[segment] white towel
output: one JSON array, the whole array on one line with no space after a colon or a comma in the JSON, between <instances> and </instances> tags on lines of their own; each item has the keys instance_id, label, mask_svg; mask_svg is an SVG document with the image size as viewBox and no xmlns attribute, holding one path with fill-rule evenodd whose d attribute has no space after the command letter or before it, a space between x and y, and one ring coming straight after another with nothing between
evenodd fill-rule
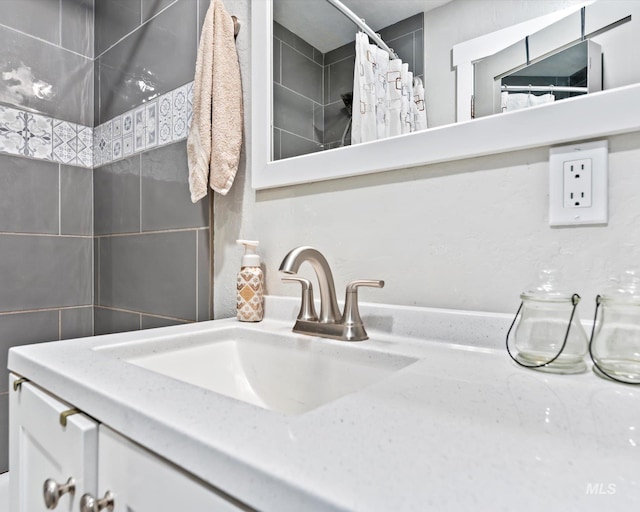
<instances>
[{"instance_id":1,"label":"white towel","mask_svg":"<svg viewBox=\"0 0 640 512\"><path fill-rule=\"evenodd\" d=\"M207 194L208 184L215 191L225 195L229 190L234 180L238 168L242 143L243 119L243 109L241 79L234 35L234 22L225 9L222 0L212 0L206 15L200 40L196 64L194 88L193 115L187 141L187 147L191 200L195 203Z\"/></svg>"}]
</instances>

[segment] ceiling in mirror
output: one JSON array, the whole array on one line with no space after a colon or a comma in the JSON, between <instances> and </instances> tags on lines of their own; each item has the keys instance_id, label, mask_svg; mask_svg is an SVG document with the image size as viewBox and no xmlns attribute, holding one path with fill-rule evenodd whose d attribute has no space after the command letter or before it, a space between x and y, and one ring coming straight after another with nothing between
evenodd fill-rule
<instances>
[{"instance_id":1,"label":"ceiling in mirror","mask_svg":"<svg viewBox=\"0 0 640 512\"><path fill-rule=\"evenodd\" d=\"M274 20L295 34L303 35L306 42L322 52L326 53L346 44L354 41L356 28L343 14L333 7L325 0L278 0L274 2L273 13ZM394 0L390 2L386 0L342 0L345 5L365 21L372 29L376 31L410 17L418 13L425 12L450 2L452 0Z\"/></svg>"}]
</instances>

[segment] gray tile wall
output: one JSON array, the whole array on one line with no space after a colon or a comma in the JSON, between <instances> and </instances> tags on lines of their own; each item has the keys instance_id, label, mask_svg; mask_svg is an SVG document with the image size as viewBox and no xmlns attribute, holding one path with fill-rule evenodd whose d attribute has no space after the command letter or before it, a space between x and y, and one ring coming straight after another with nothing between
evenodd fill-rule
<instances>
[{"instance_id":1,"label":"gray tile wall","mask_svg":"<svg viewBox=\"0 0 640 512\"><path fill-rule=\"evenodd\" d=\"M93 335L93 228L92 195L93 179L91 169L74 167L53 162L0 154L0 472L8 470L8 380L7 361L8 349L13 346ZM40 113L61 120L93 127L93 0L1 0L0 5L0 103Z\"/></svg>"},{"instance_id":2,"label":"gray tile wall","mask_svg":"<svg viewBox=\"0 0 640 512\"><path fill-rule=\"evenodd\" d=\"M189 197L186 142L183 140L94 168L95 290L95 334L102 334L209 319L210 282L208 239L209 211L208 197L194 205ZM150 100L193 80L199 32L210 0L104 0L96 4L96 28L95 45L97 82L96 95L96 124L103 123Z\"/></svg>"},{"instance_id":3,"label":"gray tile wall","mask_svg":"<svg viewBox=\"0 0 640 512\"><path fill-rule=\"evenodd\" d=\"M0 103L24 107L66 121L93 126L93 51L91 43L93 39L93 0L2 0L0 6Z\"/></svg>"},{"instance_id":4,"label":"gray tile wall","mask_svg":"<svg viewBox=\"0 0 640 512\"><path fill-rule=\"evenodd\" d=\"M349 116L340 94L352 92L355 54L353 42L323 54L295 34L274 22L274 112L273 159L290 157L339 146L349 120ZM379 31L383 39L418 76L423 75L423 33L424 19L422 14L417 14ZM347 133L346 144L351 139Z\"/></svg>"},{"instance_id":5,"label":"gray tile wall","mask_svg":"<svg viewBox=\"0 0 640 512\"><path fill-rule=\"evenodd\" d=\"M278 23L274 22L274 38L273 42L274 62L274 117L273 121L274 131L274 159L284 158L321 150L323 138L323 54L301 38Z\"/></svg>"},{"instance_id":6,"label":"gray tile wall","mask_svg":"<svg viewBox=\"0 0 640 512\"><path fill-rule=\"evenodd\" d=\"M100 334L209 319L209 265L208 234L209 214L208 197L195 204L191 203L188 188L188 174L185 140L147 151L133 157L103 166L94 170L94 192L96 243L95 267L96 271L96 334Z\"/></svg>"},{"instance_id":7,"label":"gray tile wall","mask_svg":"<svg viewBox=\"0 0 640 512\"><path fill-rule=\"evenodd\" d=\"M0 154L0 309L0 403L7 401L7 352L12 346L93 335L92 186L92 173L90 169L71 167L60 164ZM8 470L8 460L6 454L8 411L3 405L0 409L0 472Z\"/></svg>"},{"instance_id":8,"label":"gray tile wall","mask_svg":"<svg viewBox=\"0 0 640 512\"><path fill-rule=\"evenodd\" d=\"M147 101L193 80L197 48L200 19L198 14L202 4L208 4L194 0L107 0L96 1L96 32L95 43L96 65L96 126Z\"/></svg>"}]
</instances>

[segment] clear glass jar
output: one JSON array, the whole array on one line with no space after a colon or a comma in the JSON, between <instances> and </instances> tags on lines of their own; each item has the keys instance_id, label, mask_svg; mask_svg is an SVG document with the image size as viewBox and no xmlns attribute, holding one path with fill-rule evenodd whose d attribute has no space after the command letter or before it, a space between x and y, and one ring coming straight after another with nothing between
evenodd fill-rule
<instances>
[{"instance_id":1,"label":"clear glass jar","mask_svg":"<svg viewBox=\"0 0 640 512\"><path fill-rule=\"evenodd\" d=\"M599 321L595 330L590 349L595 371L599 376L606 376L627 383L640 384L640 275L638 271L630 270L624 273L598 300L600 306Z\"/></svg>"},{"instance_id":2,"label":"clear glass jar","mask_svg":"<svg viewBox=\"0 0 640 512\"><path fill-rule=\"evenodd\" d=\"M584 358L588 350L588 337L580 321L576 308L580 298L577 294L568 293L557 286L557 273L553 270L543 270L540 274L540 283L521 295L522 303L521 316L514 333L514 343L517 353L514 359L523 366L543 371L568 374L583 372L586 368Z\"/></svg>"}]
</instances>

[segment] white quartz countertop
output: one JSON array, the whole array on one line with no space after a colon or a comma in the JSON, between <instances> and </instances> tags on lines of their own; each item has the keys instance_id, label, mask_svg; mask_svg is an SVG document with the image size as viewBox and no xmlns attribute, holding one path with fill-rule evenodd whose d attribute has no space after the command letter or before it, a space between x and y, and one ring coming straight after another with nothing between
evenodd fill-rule
<instances>
[{"instance_id":1,"label":"white quartz countertop","mask_svg":"<svg viewBox=\"0 0 640 512\"><path fill-rule=\"evenodd\" d=\"M362 315L371 339L362 343L366 348L415 357L419 360L379 382L303 414L288 416L267 410L142 369L93 349L152 337L189 332L202 332L237 322L233 319L20 347L9 351L9 368L132 439L248 505L262 511L358 510L363 511L417 510L454 511L471 510L568 511L637 510L640 505L640 389L599 379L591 370L579 375L555 375L523 369L510 360L502 344L511 319L504 315L363 304ZM294 299L268 297L266 319L258 324L243 324L245 328L289 334L299 305ZM341 343L320 338L311 338L316 343Z\"/></svg>"}]
</instances>

